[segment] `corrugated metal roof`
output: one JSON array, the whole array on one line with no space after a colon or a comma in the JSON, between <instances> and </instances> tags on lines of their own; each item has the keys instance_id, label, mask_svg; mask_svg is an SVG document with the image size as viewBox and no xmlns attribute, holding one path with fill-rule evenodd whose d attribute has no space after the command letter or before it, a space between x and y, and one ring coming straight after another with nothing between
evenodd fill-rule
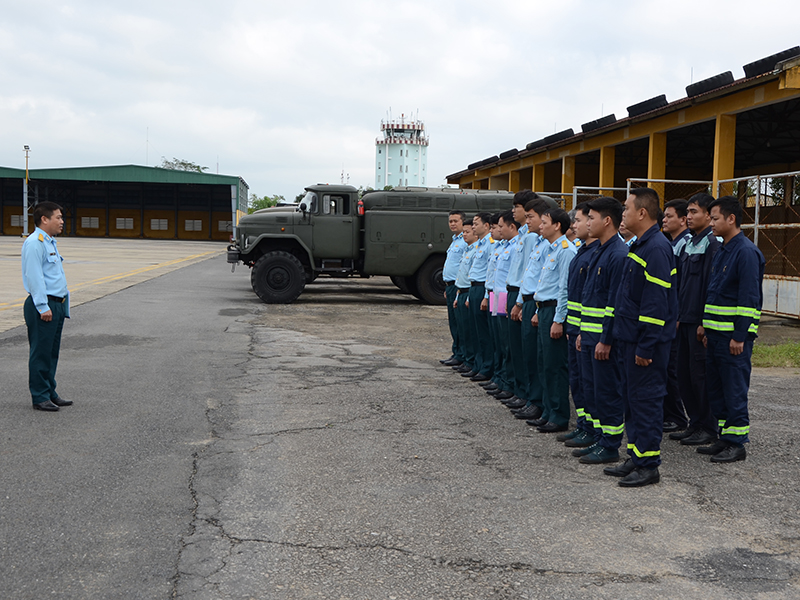
<instances>
[{"instance_id":1,"label":"corrugated metal roof","mask_svg":"<svg viewBox=\"0 0 800 600\"><path fill-rule=\"evenodd\" d=\"M67 168L29 169L29 179L69 180L74 181L131 182L176 184L239 185L240 181L247 185L242 178L235 176L174 170L136 165L117 165L111 166L76 167ZM25 170L7 167L0 167L0 178L25 178Z\"/></svg>"}]
</instances>

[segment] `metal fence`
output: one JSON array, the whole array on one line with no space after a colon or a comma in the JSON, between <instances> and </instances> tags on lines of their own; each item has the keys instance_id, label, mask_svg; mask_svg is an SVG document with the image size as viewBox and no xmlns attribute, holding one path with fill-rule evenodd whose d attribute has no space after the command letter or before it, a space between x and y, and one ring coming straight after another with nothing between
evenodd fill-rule
<instances>
[{"instance_id":1,"label":"metal fence","mask_svg":"<svg viewBox=\"0 0 800 600\"><path fill-rule=\"evenodd\" d=\"M743 208L742 228L764 254L766 261L764 283L764 304L762 312L770 314L800 318L800 171L754 176L720 181L716 196L737 196Z\"/></svg>"},{"instance_id":2,"label":"metal fence","mask_svg":"<svg viewBox=\"0 0 800 600\"><path fill-rule=\"evenodd\" d=\"M660 197L664 203L672 200L681 198L687 200L693 195L699 193L711 193L713 182L709 181L695 180L651 179L627 179L628 184L627 189L629 194L631 188L644 187L649 187L657 191Z\"/></svg>"}]
</instances>

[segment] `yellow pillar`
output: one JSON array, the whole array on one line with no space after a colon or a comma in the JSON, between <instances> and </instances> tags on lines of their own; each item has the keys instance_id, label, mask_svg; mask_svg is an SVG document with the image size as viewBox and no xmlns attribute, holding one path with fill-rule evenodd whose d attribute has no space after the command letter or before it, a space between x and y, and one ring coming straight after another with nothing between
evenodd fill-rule
<instances>
[{"instance_id":1,"label":"yellow pillar","mask_svg":"<svg viewBox=\"0 0 800 600\"><path fill-rule=\"evenodd\" d=\"M545 179L545 164L535 164L532 169L532 183L531 187L532 191L536 192L540 192L544 191Z\"/></svg>"},{"instance_id":2,"label":"yellow pillar","mask_svg":"<svg viewBox=\"0 0 800 600\"><path fill-rule=\"evenodd\" d=\"M666 175L666 161L667 133L653 133L650 135L648 159L648 174L647 178L650 180L657 179L664 179ZM663 203L665 186L663 183L656 183L650 182L649 186L656 190Z\"/></svg>"},{"instance_id":3,"label":"yellow pillar","mask_svg":"<svg viewBox=\"0 0 800 600\"><path fill-rule=\"evenodd\" d=\"M509 188L508 188L510 192L516 193L520 191L520 171L511 171L509 174Z\"/></svg>"},{"instance_id":4,"label":"yellow pillar","mask_svg":"<svg viewBox=\"0 0 800 600\"><path fill-rule=\"evenodd\" d=\"M729 179L734 177L735 148L736 132L736 115L718 115L716 122L713 167L713 174L712 195L716 197L718 194L718 182L722 179ZM728 185L721 195L729 194L732 186Z\"/></svg>"},{"instance_id":5,"label":"yellow pillar","mask_svg":"<svg viewBox=\"0 0 800 600\"><path fill-rule=\"evenodd\" d=\"M615 146L607 146L600 149L599 187L614 187L615 161ZM601 195L613 196L613 191L600 191Z\"/></svg>"},{"instance_id":6,"label":"yellow pillar","mask_svg":"<svg viewBox=\"0 0 800 600\"><path fill-rule=\"evenodd\" d=\"M572 195L575 182L575 156L563 156L562 161L561 188L562 194L570 194L565 199L564 207L567 210L574 208Z\"/></svg>"}]
</instances>

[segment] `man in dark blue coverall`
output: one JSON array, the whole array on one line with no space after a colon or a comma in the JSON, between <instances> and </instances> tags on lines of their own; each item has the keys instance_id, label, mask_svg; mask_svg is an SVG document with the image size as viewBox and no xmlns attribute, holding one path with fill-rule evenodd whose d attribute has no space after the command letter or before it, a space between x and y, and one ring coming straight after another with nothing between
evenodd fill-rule
<instances>
[{"instance_id":1,"label":"man in dark blue coverall","mask_svg":"<svg viewBox=\"0 0 800 600\"><path fill-rule=\"evenodd\" d=\"M663 399L666 394L667 372L671 343L676 333L677 306L675 257L671 245L661 232L658 225L660 202L657 192L650 188L632 189L625 203L623 221L627 229L636 236L624 263L622 276L615 300L608 308L614 319L614 343L618 346L622 363L621 374L621 386L625 408L625 425L630 459L618 467L603 469L606 474L623 477L618 483L623 487L637 487L659 482L660 448L663 424Z\"/></svg>"},{"instance_id":2,"label":"man in dark blue coverall","mask_svg":"<svg viewBox=\"0 0 800 600\"><path fill-rule=\"evenodd\" d=\"M720 438L714 445L697 449L700 453L711 454L711 462L726 463L745 460L746 454L744 444L748 442L749 426L748 397L753 342L757 335L763 299L762 284L765 262L763 254L741 231L742 209L737 197L725 196L710 203L711 224L713 233L724 241L713 260L703 318L703 325L707 350L707 388L713 414L719 419Z\"/></svg>"}]
</instances>

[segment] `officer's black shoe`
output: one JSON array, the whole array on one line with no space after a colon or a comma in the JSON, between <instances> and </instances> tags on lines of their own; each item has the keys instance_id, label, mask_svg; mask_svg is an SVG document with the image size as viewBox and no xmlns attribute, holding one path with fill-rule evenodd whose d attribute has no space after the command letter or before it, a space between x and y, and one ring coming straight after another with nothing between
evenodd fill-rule
<instances>
[{"instance_id":1,"label":"officer's black shoe","mask_svg":"<svg viewBox=\"0 0 800 600\"><path fill-rule=\"evenodd\" d=\"M502 391L498 394L493 394L496 399L500 400L504 400L509 399L514 397L514 395L510 392L506 391Z\"/></svg>"},{"instance_id":2,"label":"officer's black shoe","mask_svg":"<svg viewBox=\"0 0 800 600\"><path fill-rule=\"evenodd\" d=\"M664 421L663 424L663 432L674 432L680 430L681 428L677 423L670 421Z\"/></svg>"},{"instance_id":3,"label":"officer's black shoe","mask_svg":"<svg viewBox=\"0 0 800 600\"><path fill-rule=\"evenodd\" d=\"M728 444L722 440L717 440L713 445L709 446L702 446L697 448L696 452L707 455L714 455L718 454L727 448Z\"/></svg>"},{"instance_id":4,"label":"officer's black shoe","mask_svg":"<svg viewBox=\"0 0 800 600\"><path fill-rule=\"evenodd\" d=\"M483 382L490 381L490 377L486 375L481 373L477 373L470 378L471 381L476 382Z\"/></svg>"},{"instance_id":5,"label":"officer's black shoe","mask_svg":"<svg viewBox=\"0 0 800 600\"><path fill-rule=\"evenodd\" d=\"M499 387L494 386L496 387L492 388L484 388L484 390L487 394L495 397L503 392L502 391Z\"/></svg>"},{"instance_id":6,"label":"officer's black shoe","mask_svg":"<svg viewBox=\"0 0 800 600\"><path fill-rule=\"evenodd\" d=\"M579 434L565 441L564 443L566 447L577 448L584 448L590 446L595 443L595 439L593 435L582 430Z\"/></svg>"},{"instance_id":7,"label":"officer's black shoe","mask_svg":"<svg viewBox=\"0 0 800 600\"><path fill-rule=\"evenodd\" d=\"M531 426L534 427L540 427L546 424L547 420L543 418L539 417L540 418L535 418L527 420L526 423Z\"/></svg>"},{"instance_id":8,"label":"officer's black shoe","mask_svg":"<svg viewBox=\"0 0 800 600\"><path fill-rule=\"evenodd\" d=\"M486 380L488 381L482 381L478 383L478 384L486 390L494 389L498 387L496 383L495 382L491 380Z\"/></svg>"},{"instance_id":9,"label":"officer's black shoe","mask_svg":"<svg viewBox=\"0 0 800 600\"><path fill-rule=\"evenodd\" d=\"M710 461L714 463L730 463L745 460L747 455L744 446L733 444L728 444L724 450L711 457Z\"/></svg>"},{"instance_id":10,"label":"officer's black shoe","mask_svg":"<svg viewBox=\"0 0 800 600\"><path fill-rule=\"evenodd\" d=\"M470 369L471 370L461 372L461 376L467 378L471 378L478 374L477 373Z\"/></svg>"},{"instance_id":11,"label":"officer's black shoe","mask_svg":"<svg viewBox=\"0 0 800 600\"><path fill-rule=\"evenodd\" d=\"M560 434L555 439L560 442L564 442L567 440L571 439L579 434L582 430L577 428L569 432Z\"/></svg>"},{"instance_id":12,"label":"officer's black shoe","mask_svg":"<svg viewBox=\"0 0 800 600\"><path fill-rule=\"evenodd\" d=\"M516 411L514 413L515 418L522 420L536 420L540 418L542 413L542 409L534 405L532 405Z\"/></svg>"},{"instance_id":13,"label":"officer's black shoe","mask_svg":"<svg viewBox=\"0 0 800 600\"><path fill-rule=\"evenodd\" d=\"M443 363L444 365L453 367L457 366L461 366L463 363L459 360L455 358L453 358L448 360Z\"/></svg>"},{"instance_id":14,"label":"officer's black shoe","mask_svg":"<svg viewBox=\"0 0 800 600\"><path fill-rule=\"evenodd\" d=\"M596 448L600 445L596 442L589 446L582 448L577 448L572 451L572 456L577 457L581 457L590 454Z\"/></svg>"},{"instance_id":15,"label":"officer's black shoe","mask_svg":"<svg viewBox=\"0 0 800 600\"><path fill-rule=\"evenodd\" d=\"M527 405L527 401L526 400L519 398L515 401L509 401L504 403L508 408L513 410L515 409L519 409Z\"/></svg>"},{"instance_id":16,"label":"officer's black shoe","mask_svg":"<svg viewBox=\"0 0 800 600\"><path fill-rule=\"evenodd\" d=\"M57 396L56 398L52 399L51 400L52 403L59 407L71 406L73 403L73 401L64 399L60 397Z\"/></svg>"},{"instance_id":17,"label":"officer's black shoe","mask_svg":"<svg viewBox=\"0 0 800 600\"><path fill-rule=\"evenodd\" d=\"M49 400L39 403L33 403L33 409L37 410L50 412L54 412L59 410L58 406Z\"/></svg>"},{"instance_id":18,"label":"officer's black shoe","mask_svg":"<svg viewBox=\"0 0 800 600\"><path fill-rule=\"evenodd\" d=\"M660 475L657 467L653 469L649 469L641 467L636 467L632 472L618 481L618 485L622 487L638 487L658 483L660 480Z\"/></svg>"},{"instance_id":19,"label":"officer's black shoe","mask_svg":"<svg viewBox=\"0 0 800 600\"><path fill-rule=\"evenodd\" d=\"M554 433L568 430L568 424L561 425L551 422L547 422L542 425L537 427L537 431L544 433Z\"/></svg>"},{"instance_id":20,"label":"officer's black shoe","mask_svg":"<svg viewBox=\"0 0 800 600\"><path fill-rule=\"evenodd\" d=\"M717 436L704 430L697 430L691 435L679 441L681 445L696 446L711 444L717 440Z\"/></svg>"},{"instance_id":21,"label":"officer's black shoe","mask_svg":"<svg viewBox=\"0 0 800 600\"><path fill-rule=\"evenodd\" d=\"M584 456L580 457L579 462L583 464L595 464L614 463L618 462L620 458L619 451L616 449L607 448L599 446L590 453Z\"/></svg>"},{"instance_id":22,"label":"officer's black shoe","mask_svg":"<svg viewBox=\"0 0 800 600\"><path fill-rule=\"evenodd\" d=\"M692 435L698 429L693 429L685 429L681 431L677 431L675 432L669 433L668 438L671 440L681 440L686 438Z\"/></svg>"},{"instance_id":23,"label":"officer's black shoe","mask_svg":"<svg viewBox=\"0 0 800 600\"><path fill-rule=\"evenodd\" d=\"M444 359L440 359L439 362L444 365L451 361L455 358L454 355L452 355L448 358Z\"/></svg>"},{"instance_id":24,"label":"officer's black shoe","mask_svg":"<svg viewBox=\"0 0 800 600\"><path fill-rule=\"evenodd\" d=\"M462 373L467 371L471 371L471 368L465 364L461 363L463 364L451 367L457 372Z\"/></svg>"},{"instance_id":25,"label":"officer's black shoe","mask_svg":"<svg viewBox=\"0 0 800 600\"><path fill-rule=\"evenodd\" d=\"M630 474L634 470L635 466L632 459L628 458L624 463L611 467L605 467L603 470L604 474L611 476L620 477L624 477Z\"/></svg>"}]
</instances>

